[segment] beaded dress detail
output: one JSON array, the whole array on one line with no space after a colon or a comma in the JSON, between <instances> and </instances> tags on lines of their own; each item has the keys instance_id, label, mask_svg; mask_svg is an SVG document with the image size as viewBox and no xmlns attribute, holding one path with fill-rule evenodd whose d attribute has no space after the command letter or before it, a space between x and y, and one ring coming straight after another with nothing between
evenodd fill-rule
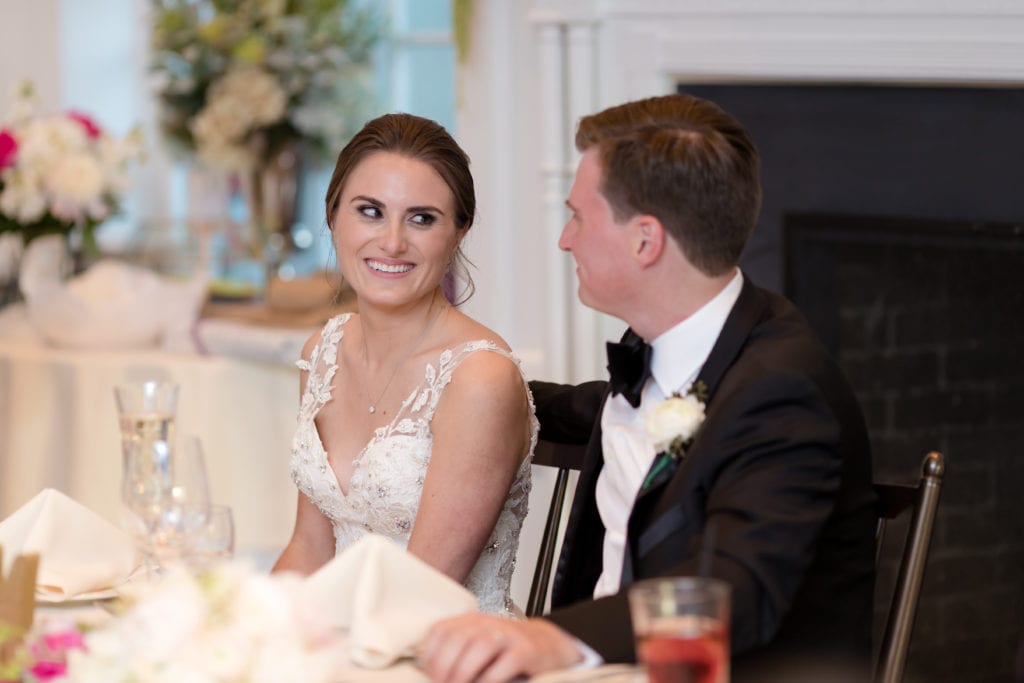
<instances>
[{"instance_id":1,"label":"beaded dress detail","mask_svg":"<svg viewBox=\"0 0 1024 683\"><path fill-rule=\"evenodd\" d=\"M431 421L439 399L457 367L470 354L481 351L498 353L520 366L518 358L488 340L470 341L441 353L435 365L425 365L423 382L404 400L390 423L378 429L355 459L347 494L342 492L314 422L319 410L332 398L331 385L337 370L337 347L344 334L343 326L353 314L345 313L328 321L308 361L300 360L295 364L309 373L301 402L291 457L291 476L300 491L309 498L332 523L338 553L369 533L381 534L406 548L417 513L432 448ZM481 612L510 614L512 606L509 590L522 523L527 512L532 454L537 443L538 423L534 415L533 398L526 387L530 405L531 434L529 452L517 472L501 512L482 554L466 579L466 586L477 598Z\"/></svg>"}]
</instances>

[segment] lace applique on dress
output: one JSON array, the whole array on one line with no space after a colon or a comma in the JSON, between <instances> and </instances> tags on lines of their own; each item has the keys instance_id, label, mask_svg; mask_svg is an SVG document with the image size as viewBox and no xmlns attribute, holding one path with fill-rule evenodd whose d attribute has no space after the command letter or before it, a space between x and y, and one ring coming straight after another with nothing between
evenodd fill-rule
<instances>
[{"instance_id":1,"label":"lace applique on dress","mask_svg":"<svg viewBox=\"0 0 1024 683\"><path fill-rule=\"evenodd\" d=\"M300 360L296 365L309 373L300 405L297 430L292 444L291 475L297 486L332 522L337 553L370 532L385 536L406 548L419 505L432 447L431 422L436 406L455 369L471 354L480 351L499 353L519 365L518 358L488 340L470 341L443 352L435 364L426 364L423 382L406 397L391 423L375 430L374 435L354 461L347 495L342 493L317 431L315 418L322 406L331 400L331 385L337 369L337 350L344 333L342 328L352 315L347 313L328 321L308 361ZM534 414L532 396L526 388L530 403L531 434L529 454L518 470L496 524L481 555L465 582L468 589L476 595L481 611L508 614L512 611L509 590L522 523L526 515L530 485L530 465L539 427Z\"/></svg>"}]
</instances>

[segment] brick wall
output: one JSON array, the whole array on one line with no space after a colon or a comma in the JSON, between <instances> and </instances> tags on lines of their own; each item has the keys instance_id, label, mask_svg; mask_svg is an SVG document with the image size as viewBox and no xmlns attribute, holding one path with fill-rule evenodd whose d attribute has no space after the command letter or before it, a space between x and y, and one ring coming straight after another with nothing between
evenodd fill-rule
<instances>
[{"instance_id":1,"label":"brick wall","mask_svg":"<svg viewBox=\"0 0 1024 683\"><path fill-rule=\"evenodd\" d=\"M1024 306L1024 230L1021 226L879 219L845 216L800 215L787 217L787 290L832 348L860 398L867 419L873 451L876 480L912 482L927 450L938 449L947 457L947 471L914 633L906 681L951 682L1012 681L1019 649L1024 646ZM876 629L879 639L906 523L891 525L879 574Z\"/></svg>"}]
</instances>

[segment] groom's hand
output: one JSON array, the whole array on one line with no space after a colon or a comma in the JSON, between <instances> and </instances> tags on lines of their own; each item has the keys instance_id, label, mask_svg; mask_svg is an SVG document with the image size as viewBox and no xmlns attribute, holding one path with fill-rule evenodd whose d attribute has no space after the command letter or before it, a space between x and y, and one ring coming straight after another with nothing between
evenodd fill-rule
<instances>
[{"instance_id":1,"label":"groom's hand","mask_svg":"<svg viewBox=\"0 0 1024 683\"><path fill-rule=\"evenodd\" d=\"M469 614L444 620L434 624L420 645L419 660L432 681L439 683L470 683L474 681L485 683L500 683L521 676L531 676L547 671L570 667L583 659L572 636L546 620L538 618L521 621L489 615Z\"/></svg>"}]
</instances>

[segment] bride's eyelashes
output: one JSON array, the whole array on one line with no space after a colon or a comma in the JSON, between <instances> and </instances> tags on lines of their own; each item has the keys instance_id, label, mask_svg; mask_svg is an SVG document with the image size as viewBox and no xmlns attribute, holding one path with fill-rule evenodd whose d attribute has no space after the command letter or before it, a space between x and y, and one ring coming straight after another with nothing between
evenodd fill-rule
<instances>
[{"instance_id":1,"label":"bride's eyelashes","mask_svg":"<svg viewBox=\"0 0 1024 683\"><path fill-rule=\"evenodd\" d=\"M437 216L430 212L418 212L410 215L410 221L415 224L424 227L428 227L434 224L437 220Z\"/></svg>"},{"instance_id":2,"label":"bride's eyelashes","mask_svg":"<svg viewBox=\"0 0 1024 683\"><path fill-rule=\"evenodd\" d=\"M434 225L438 219L438 215L432 211L417 211L409 214L408 221L414 225L425 228ZM374 220L379 220L383 218L384 214L381 207L376 204L367 203L360 204L355 207L357 213L362 216Z\"/></svg>"},{"instance_id":3,"label":"bride's eyelashes","mask_svg":"<svg viewBox=\"0 0 1024 683\"><path fill-rule=\"evenodd\" d=\"M356 208L357 213L367 218L375 219L379 219L383 217L383 213L380 207L375 204L366 203L357 205Z\"/></svg>"}]
</instances>

